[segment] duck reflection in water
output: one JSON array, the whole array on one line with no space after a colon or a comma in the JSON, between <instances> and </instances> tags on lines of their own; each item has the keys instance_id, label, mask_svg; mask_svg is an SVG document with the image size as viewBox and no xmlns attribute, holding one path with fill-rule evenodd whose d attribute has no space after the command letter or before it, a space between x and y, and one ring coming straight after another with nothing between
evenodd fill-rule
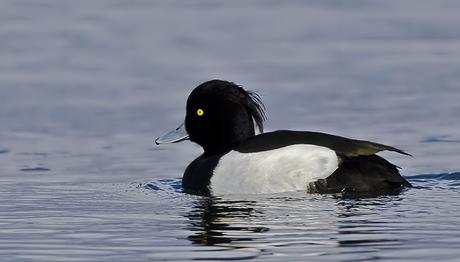
<instances>
[{"instance_id":1,"label":"duck reflection in water","mask_svg":"<svg viewBox=\"0 0 460 262\"><path fill-rule=\"evenodd\" d=\"M403 196L398 194L391 195L363 198L344 196L337 196L333 197L337 200L337 212L338 244L342 247L358 247L379 245L379 247L389 247L401 244L401 239L398 238L397 229L392 221L398 221L398 217L404 214L400 212L393 213L400 207ZM390 215L394 219L383 219L383 217Z\"/></svg>"},{"instance_id":2,"label":"duck reflection in water","mask_svg":"<svg viewBox=\"0 0 460 262\"><path fill-rule=\"evenodd\" d=\"M242 224L258 217L263 216L261 212L254 209L257 201L225 200L213 197L204 197L199 199L192 211L187 216L190 221L190 230L195 233L187 238L194 244L206 245L210 246L220 244L230 243L235 241L240 242L250 242L256 238L255 233L261 233L270 230L266 227L256 226L240 226L237 224Z\"/></svg>"},{"instance_id":3,"label":"duck reflection in water","mask_svg":"<svg viewBox=\"0 0 460 262\"><path fill-rule=\"evenodd\" d=\"M391 247L401 243L396 231L397 227L386 219L380 219L386 216L393 217L398 214L399 203L405 198L399 195L374 197L352 197L339 194L333 195L303 195L299 194L295 197L273 197L256 200L231 200L213 197L201 197L197 199L194 208L185 216L189 221L187 228L193 233L186 238L194 244L210 246L230 244L234 247L252 247L257 248L262 245L269 249L283 246L300 245L304 247L304 252L314 252L331 246L342 247L363 247L377 245L385 247Z\"/></svg>"}]
</instances>

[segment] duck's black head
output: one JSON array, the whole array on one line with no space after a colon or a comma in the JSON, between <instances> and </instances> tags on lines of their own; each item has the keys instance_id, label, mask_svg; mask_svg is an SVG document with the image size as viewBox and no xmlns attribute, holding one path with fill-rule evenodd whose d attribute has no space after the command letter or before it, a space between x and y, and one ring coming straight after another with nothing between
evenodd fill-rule
<instances>
[{"instance_id":1,"label":"duck's black head","mask_svg":"<svg viewBox=\"0 0 460 262\"><path fill-rule=\"evenodd\" d=\"M237 146L249 138L255 135L255 123L261 132L263 131L263 121L265 120L264 107L258 95L255 93L245 90L241 87L231 82L220 80L211 80L200 85L193 90L189 96L187 101L185 123L185 130L190 140L202 146L206 155L212 155L226 152ZM177 138L171 140L170 133L156 140L157 143L168 142L177 142L182 140ZM176 129L176 133L181 131L182 126Z\"/></svg>"},{"instance_id":2,"label":"duck's black head","mask_svg":"<svg viewBox=\"0 0 460 262\"><path fill-rule=\"evenodd\" d=\"M261 133L263 130L263 122L265 118L263 109L263 105L257 94L245 90L241 87L231 82L219 80L211 80L200 85L193 90L187 101L187 109L185 121L185 126L186 130L189 135L190 140L202 146L206 153L216 154L224 152L233 148L249 138L255 135L254 126L254 121Z\"/></svg>"}]
</instances>

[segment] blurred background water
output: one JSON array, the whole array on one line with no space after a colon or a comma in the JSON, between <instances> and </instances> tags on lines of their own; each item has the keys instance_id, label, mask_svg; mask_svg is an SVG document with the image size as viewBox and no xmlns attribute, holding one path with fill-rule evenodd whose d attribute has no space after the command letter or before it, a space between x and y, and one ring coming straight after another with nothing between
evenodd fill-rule
<instances>
[{"instance_id":1,"label":"blurred background water","mask_svg":"<svg viewBox=\"0 0 460 262\"><path fill-rule=\"evenodd\" d=\"M456 260L460 254L459 210L460 102L460 2L453 0L313 1L193 1L101 0L95 1L1 0L0 9L0 261L126 261L220 259L360 261L365 260ZM184 119L185 101L190 91L200 83L215 78L233 81L259 93L267 108L266 130L287 129L319 131L389 144L411 152L414 158L387 153L381 154L403 168L401 172L416 186L400 195L361 199L293 193L271 196L244 196L220 198L205 198L180 193L180 178L184 169L202 150L190 143L159 147L153 146L153 138L177 126Z\"/></svg>"}]
</instances>

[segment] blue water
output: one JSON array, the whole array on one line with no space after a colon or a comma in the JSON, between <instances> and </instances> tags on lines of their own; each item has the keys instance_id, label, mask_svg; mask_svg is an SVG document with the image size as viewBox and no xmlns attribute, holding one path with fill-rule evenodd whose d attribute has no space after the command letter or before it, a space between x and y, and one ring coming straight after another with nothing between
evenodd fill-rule
<instances>
[{"instance_id":1,"label":"blue water","mask_svg":"<svg viewBox=\"0 0 460 262\"><path fill-rule=\"evenodd\" d=\"M459 2L454 0L322 1L158 1L128 0L102 1L2 0L0 7L0 261L123 261L248 259L270 261L353 261L376 260L457 261L459 256L460 178L460 120L460 33ZM153 139L178 125L184 119L185 101L190 91L200 83L213 78L231 80L259 93L267 108L266 130L287 129L319 131L393 145L415 155L410 157L389 153L381 155L403 168L401 172L415 187L396 196L354 199L336 195L312 195L301 192L255 196L200 197L183 194L180 189L180 178L187 164L201 153L201 149L189 142L166 146L153 146Z\"/></svg>"}]
</instances>

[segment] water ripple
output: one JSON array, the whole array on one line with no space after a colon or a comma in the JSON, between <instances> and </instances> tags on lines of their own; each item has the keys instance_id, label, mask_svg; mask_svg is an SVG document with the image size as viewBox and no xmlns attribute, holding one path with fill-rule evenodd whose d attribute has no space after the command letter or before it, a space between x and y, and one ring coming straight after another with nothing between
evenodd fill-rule
<instances>
[{"instance_id":1,"label":"water ripple","mask_svg":"<svg viewBox=\"0 0 460 262\"><path fill-rule=\"evenodd\" d=\"M28 167L22 168L18 171L29 172L38 172L51 171L51 169L45 167L41 167L42 166L38 167Z\"/></svg>"},{"instance_id":2,"label":"water ripple","mask_svg":"<svg viewBox=\"0 0 460 262\"><path fill-rule=\"evenodd\" d=\"M0 154L6 154L10 152L10 150L6 149L1 149L0 147Z\"/></svg>"},{"instance_id":3,"label":"water ripple","mask_svg":"<svg viewBox=\"0 0 460 262\"><path fill-rule=\"evenodd\" d=\"M451 136L443 135L445 136L431 136L426 138L421 141L423 143L460 143L460 139L451 139Z\"/></svg>"},{"instance_id":4,"label":"water ripple","mask_svg":"<svg viewBox=\"0 0 460 262\"><path fill-rule=\"evenodd\" d=\"M454 172L452 173L431 174L423 174L411 176L408 178L411 180L418 180L416 181L425 180L460 180L460 172Z\"/></svg>"},{"instance_id":5,"label":"water ripple","mask_svg":"<svg viewBox=\"0 0 460 262\"><path fill-rule=\"evenodd\" d=\"M180 192L182 189L182 184L181 179L159 179L157 180L152 182L144 183L137 185L137 188L141 188L149 190L162 191L169 191L171 190L176 192Z\"/></svg>"}]
</instances>

